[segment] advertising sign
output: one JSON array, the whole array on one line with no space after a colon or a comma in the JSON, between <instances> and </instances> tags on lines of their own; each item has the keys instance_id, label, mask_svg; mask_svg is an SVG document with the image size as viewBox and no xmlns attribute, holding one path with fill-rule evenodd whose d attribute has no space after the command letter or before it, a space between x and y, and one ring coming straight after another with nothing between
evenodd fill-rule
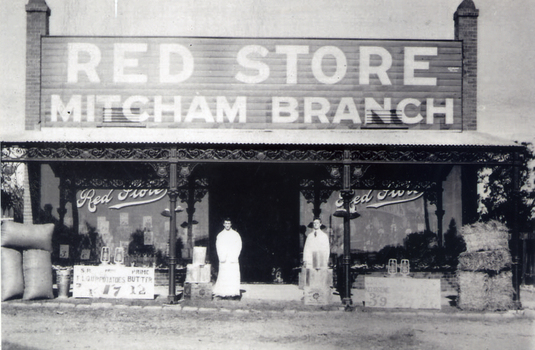
<instances>
[{"instance_id":1,"label":"advertising sign","mask_svg":"<svg viewBox=\"0 0 535 350\"><path fill-rule=\"evenodd\" d=\"M76 202L79 218L79 232L87 234L88 228L93 228L98 234L103 244L109 247L110 261L115 261L116 248L120 247L124 248L124 264L129 265L128 257L135 255L142 256L147 254L151 256L159 251L165 256L169 239L170 218L162 214L169 208L169 198L165 189L90 189L77 190L76 197ZM208 193L201 202L196 203L196 211L191 230L191 243L208 239ZM186 249L188 238L188 216L187 211L177 212L177 238Z\"/></svg>"},{"instance_id":2,"label":"advertising sign","mask_svg":"<svg viewBox=\"0 0 535 350\"><path fill-rule=\"evenodd\" d=\"M78 298L108 298L145 299L154 299L154 268L127 267L123 266L103 265L105 266L74 266L73 297Z\"/></svg>"},{"instance_id":3,"label":"advertising sign","mask_svg":"<svg viewBox=\"0 0 535 350\"><path fill-rule=\"evenodd\" d=\"M318 39L140 37L42 37L41 117L46 127L81 127L138 126L165 128L314 129L346 129L383 128L457 130L462 129L461 106L462 78L462 43L457 41Z\"/></svg>"},{"instance_id":4,"label":"advertising sign","mask_svg":"<svg viewBox=\"0 0 535 350\"><path fill-rule=\"evenodd\" d=\"M350 221L351 230L351 251L356 252L378 252L387 246L401 246L407 236L413 233L423 232L426 228L426 222L425 218L426 204L423 197L424 193L419 191L389 190L368 190L361 189L355 190L349 204L350 213L359 213L359 218ZM344 210L343 201L340 191L335 191L322 207L322 213L330 213L330 218L324 217L323 222L331 232L331 252L342 255L343 249L344 223L343 218L333 215ZM303 220L304 224L312 220L310 205L303 196L300 204L305 211ZM430 225L435 225L435 219L430 216L429 221ZM436 209L427 208L428 211Z\"/></svg>"},{"instance_id":5,"label":"advertising sign","mask_svg":"<svg viewBox=\"0 0 535 350\"><path fill-rule=\"evenodd\" d=\"M372 277L365 277L365 306L377 308L399 308L422 309L441 309L441 300L440 279L415 279L406 277L394 278Z\"/></svg>"}]
</instances>

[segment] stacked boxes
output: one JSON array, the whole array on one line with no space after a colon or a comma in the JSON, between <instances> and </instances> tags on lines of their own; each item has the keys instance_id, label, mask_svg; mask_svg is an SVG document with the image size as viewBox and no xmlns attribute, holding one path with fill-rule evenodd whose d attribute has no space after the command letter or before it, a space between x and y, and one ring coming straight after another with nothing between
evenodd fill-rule
<instances>
[{"instance_id":1,"label":"stacked boxes","mask_svg":"<svg viewBox=\"0 0 535 350\"><path fill-rule=\"evenodd\" d=\"M331 299L332 293L331 289L332 281L332 269L324 268L317 269L311 268L307 268L302 270L302 275L304 275L304 301L305 305L327 305L331 303Z\"/></svg>"},{"instance_id":2,"label":"stacked boxes","mask_svg":"<svg viewBox=\"0 0 535 350\"><path fill-rule=\"evenodd\" d=\"M184 298L195 300L200 299L206 299L211 300L212 296L212 284L210 283L185 282L184 287Z\"/></svg>"},{"instance_id":3,"label":"stacked boxes","mask_svg":"<svg viewBox=\"0 0 535 350\"><path fill-rule=\"evenodd\" d=\"M211 264L205 264L206 254L206 247L194 247L192 264L187 265L186 279L184 285L184 297L188 299L212 299L211 267Z\"/></svg>"}]
</instances>

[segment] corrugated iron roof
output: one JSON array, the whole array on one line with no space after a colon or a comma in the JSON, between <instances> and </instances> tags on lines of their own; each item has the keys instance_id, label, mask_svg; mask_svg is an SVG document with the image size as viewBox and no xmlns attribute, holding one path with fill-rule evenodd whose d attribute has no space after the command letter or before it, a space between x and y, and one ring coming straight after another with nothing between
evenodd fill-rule
<instances>
[{"instance_id":1,"label":"corrugated iron roof","mask_svg":"<svg viewBox=\"0 0 535 350\"><path fill-rule=\"evenodd\" d=\"M41 142L106 143L163 143L208 144L299 145L344 145L385 146L448 146L519 147L519 143L492 135L474 131L457 132L445 131L363 130L252 130L228 129L113 129L44 128L39 131L28 131L21 135L4 135L3 142Z\"/></svg>"}]
</instances>

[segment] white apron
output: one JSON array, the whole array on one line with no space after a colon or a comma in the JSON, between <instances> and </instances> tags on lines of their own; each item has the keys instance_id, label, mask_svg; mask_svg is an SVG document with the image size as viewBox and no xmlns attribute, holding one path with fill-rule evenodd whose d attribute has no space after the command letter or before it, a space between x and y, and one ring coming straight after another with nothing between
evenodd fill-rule
<instances>
[{"instance_id":1,"label":"white apron","mask_svg":"<svg viewBox=\"0 0 535 350\"><path fill-rule=\"evenodd\" d=\"M217 280L213 289L213 294L216 296L223 297L240 296L240 274L239 257L241 252L242 244L241 237L235 230L231 229L229 230L224 230L219 233L216 240L216 248L219 260L219 270Z\"/></svg>"}]
</instances>

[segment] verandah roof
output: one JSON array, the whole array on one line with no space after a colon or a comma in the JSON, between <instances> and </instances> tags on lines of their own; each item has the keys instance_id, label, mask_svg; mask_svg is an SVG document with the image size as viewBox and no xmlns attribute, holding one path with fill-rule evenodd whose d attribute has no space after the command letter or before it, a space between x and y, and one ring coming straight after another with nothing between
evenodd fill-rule
<instances>
[{"instance_id":1,"label":"verandah roof","mask_svg":"<svg viewBox=\"0 0 535 350\"><path fill-rule=\"evenodd\" d=\"M488 134L474 131L455 132L449 131L441 131L369 130L284 130L276 129L256 130L222 129L170 129L160 130L140 128L130 128L88 129L68 128L60 129L44 128L39 131L25 133L23 138L19 135L14 134L4 137L4 142L57 142L76 143L80 142L103 143L148 143L219 144L282 145L318 145L381 146L480 146L519 147L518 143Z\"/></svg>"}]
</instances>

